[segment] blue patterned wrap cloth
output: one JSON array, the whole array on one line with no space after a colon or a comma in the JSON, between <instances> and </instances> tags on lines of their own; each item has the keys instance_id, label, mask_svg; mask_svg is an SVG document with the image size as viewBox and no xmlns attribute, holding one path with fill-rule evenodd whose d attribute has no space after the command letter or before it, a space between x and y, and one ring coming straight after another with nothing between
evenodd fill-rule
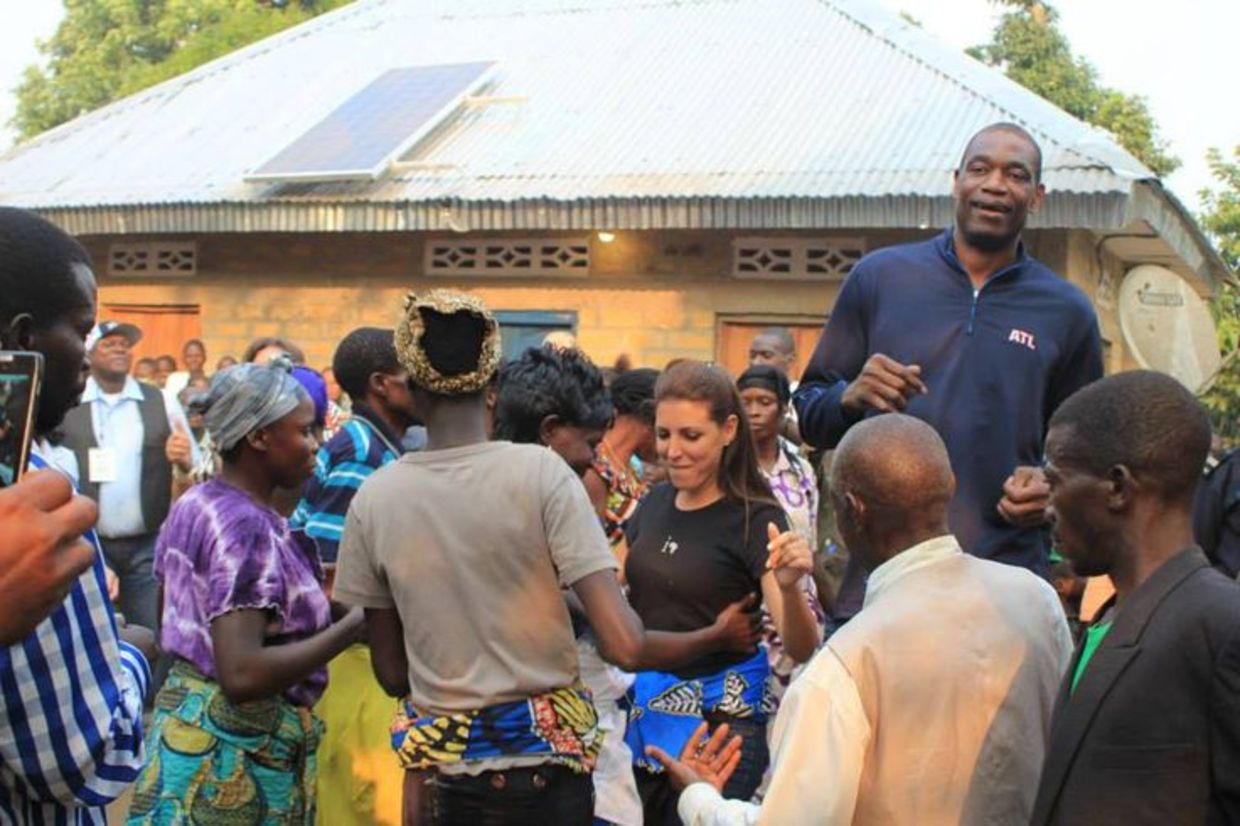
<instances>
[{"instance_id":1,"label":"blue patterned wrap cloth","mask_svg":"<svg viewBox=\"0 0 1240 826\"><path fill-rule=\"evenodd\" d=\"M709 713L766 722L764 702L770 668L766 648L761 646L754 656L715 674L685 680L673 674L655 671L639 672L628 695L630 708L625 740L632 752L635 765L652 772L663 772L662 765L646 755L646 746L656 746L673 756L678 756L686 743Z\"/></svg>"}]
</instances>

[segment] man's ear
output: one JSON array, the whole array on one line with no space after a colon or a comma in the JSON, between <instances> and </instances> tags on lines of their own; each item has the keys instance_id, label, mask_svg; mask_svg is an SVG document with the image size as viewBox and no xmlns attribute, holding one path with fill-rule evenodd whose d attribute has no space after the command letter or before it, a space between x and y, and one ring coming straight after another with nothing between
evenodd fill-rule
<instances>
[{"instance_id":1,"label":"man's ear","mask_svg":"<svg viewBox=\"0 0 1240 826\"><path fill-rule=\"evenodd\" d=\"M863 500L858 497L852 492L846 492L844 498L846 509L846 517L855 530L860 531L863 527L867 508Z\"/></svg>"},{"instance_id":2,"label":"man's ear","mask_svg":"<svg viewBox=\"0 0 1240 826\"><path fill-rule=\"evenodd\" d=\"M556 414L549 414L540 421L538 434L540 444L545 446L550 444L557 432L565 423L561 417Z\"/></svg>"},{"instance_id":3,"label":"man's ear","mask_svg":"<svg viewBox=\"0 0 1240 826\"><path fill-rule=\"evenodd\" d=\"M8 350L30 351L34 350L34 317L28 313L18 313L8 323L0 326L0 348Z\"/></svg>"},{"instance_id":4,"label":"man's ear","mask_svg":"<svg viewBox=\"0 0 1240 826\"><path fill-rule=\"evenodd\" d=\"M1046 193L1045 185L1040 181L1036 187L1035 193L1030 202L1028 209L1029 214L1037 213L1040 209L1044 201Z\"/></svg>"},{"instance_id":5,"label":"man's ear","mask_svg":"<svg viewBox=\"0 0 1240 826\"><path fill-rule=\"evenodd\" d=\"M1141 486L1140 482L1126 465L1119 464L1111 467L1108 471L1106 479L1107 489L1106 497L1108 509L1114 512L1124 511L1130 507Z\"/></svg>"},{"instance_id":6,"label":"man's ear","mask_svg":"<svg viewBox=\"0 0 1240 826\"><path fill-rule=\"evenodd\" d=\"M385 384L386 374L376 371L369 374L367 378L367 388L369 392L380 398L386 398L388 394ZM364 399L360 399L357 401L364 401Z\"/></svg>"}]
</instances>

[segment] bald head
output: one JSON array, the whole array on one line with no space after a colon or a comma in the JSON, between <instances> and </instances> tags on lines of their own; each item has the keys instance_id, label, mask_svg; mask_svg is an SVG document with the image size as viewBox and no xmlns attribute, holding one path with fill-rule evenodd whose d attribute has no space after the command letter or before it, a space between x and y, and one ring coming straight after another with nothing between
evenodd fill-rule
<instances>
[{"instance_id":1,"label":"bald head","mask_svg":"<svg viewBox=\"0 0 1240 826\"><path fill-rule=\"evenodd\" d=\"M796 341L786 327L769 327L756 334L751 342L749 352L750 366L769 365L777 368L786 374L791 372L796 360Z\"/></svg>"},{"instance_id":2,"label":"bald head","mask_svg":"<svg viewBox=\"0 0 1240 826\"><path fill-rule=\"evenodd\" d=\"M832 496L840 503L846 502L852 525L840 524L841 530L853 535L848 547L858 544L872 545L876 563L921 539L900 534L911 532L942 533L946 522L947 506L954 494L955 482L945 444L935 430L922 421L907 415L891 413L864 420L851 428L838 446L832 463L831 484ZM885 544L880 534L892 535L891 548L879 547Z\"/></svg>"},{"instance_id":3,"label":"bald head","mask_svg":"<svg viewBox=\"0 0 1240 826\"><path fill-rule=\"evenodd\" d=\"M953 495L954 479L945 445L935 430L923 421L904 414L888 414L865 420L852 427L838 446L832 466L832 486L844 492L853 493L873 508L912 510L935 504L946 505Z\"/></svg>"}]
</instances>

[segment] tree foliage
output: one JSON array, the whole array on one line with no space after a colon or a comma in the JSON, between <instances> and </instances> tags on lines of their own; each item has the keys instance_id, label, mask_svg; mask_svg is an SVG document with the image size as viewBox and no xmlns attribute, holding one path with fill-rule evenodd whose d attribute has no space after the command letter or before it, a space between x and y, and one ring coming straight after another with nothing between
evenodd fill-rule
<instances>
[{"instance_id":1,"label":"tree foliage","mask_svg":"<svg viewBox=\"0 0 1240 826\"><path fill-rule=\"evenodd\" d=\"M1240 445L1240 354L1240 288L1230 284L1224 286L1214 304L1220 347L1226 361L1211 390L1202 397L1213 417L1216 429L1226 445ZM1202 226L1212 237L1225 262L1233 273L1240 269L1240 146L1235 146L1229 160L1217 149L1211 149L1208 155L1210 169L1219 186L1212 190L1204 190L1201 194L1204 211L1201 217Z\"/></svg>"},{"instance_id":2,"label":"tree foliage","mask_svg":"<svg viewBox=\"0 0 1240 826\"><path fill-rule=\"evenodd\" d=\"M1058 13L1049 3L1032 0L994 0L1011 9L1001 17L989 43L969 49L972 56L1005 72L1007 76L1078 118L1108 131L1130 152L1162 178L1178 168L1180 161L1168 153L1167 144L1159 137L1157 127L1145 99L1101 85L1095 68L1084 58L1074 55L1070 43L1057 25Z\"/></svg>"},{"instance_id":3,"label":"tree foliage","mask_svg":"<svg viewBox=\"0 0 1240 826\"><path fill-rule=\"evenodd\" d=\"M297 4L264 3L253 0L66 0L66 15L51 39L38 44L47 66L29 66L17 90L18 104L13 124L25 139L103 105L167 79L338 6L348 0L303 0Z\"/></svg>"}]
</instances>

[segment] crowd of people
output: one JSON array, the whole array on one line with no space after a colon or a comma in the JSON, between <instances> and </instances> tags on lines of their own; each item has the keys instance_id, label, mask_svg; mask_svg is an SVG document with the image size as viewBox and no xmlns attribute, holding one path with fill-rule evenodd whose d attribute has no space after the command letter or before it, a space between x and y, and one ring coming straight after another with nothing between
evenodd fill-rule
<instances>
[{"instance_id":1,"label":"crowd of people","mask_svg":"<svg viewBox=\"0 0 1240 826\"><path fill-rule=\"evenodd\" d=\"M1098 322L1086 296L1027 254L1020 233L1044 197L1039 146L1020 126L995 123L969 140L954 178L955 220L938 238L870 252L849 275L803 375L787 330L761 330L739 376L699 360L601 369L569 339L504 356L497 319L476 296L444 289L409 294L391 328L361 327L342 338L327 369L313 370L294 341L268 337L208 372L204 343L188 341L181 359L134 360L140 328L97 317L90 258L76 241L31 212L0 208L0 347L42 353L44 373L31 469L0 501L0 823L96 823L128 791L128 823L515 824L1240 823L1240 584L1234 581L1240 500L1230 454L1212 466L1210 420L1195 397L1169 377L1142 370L1104 378ZM1109 580L1114 595L1086 616L1048 581L1061 572Z\"/></svg>"}]
</instances>

